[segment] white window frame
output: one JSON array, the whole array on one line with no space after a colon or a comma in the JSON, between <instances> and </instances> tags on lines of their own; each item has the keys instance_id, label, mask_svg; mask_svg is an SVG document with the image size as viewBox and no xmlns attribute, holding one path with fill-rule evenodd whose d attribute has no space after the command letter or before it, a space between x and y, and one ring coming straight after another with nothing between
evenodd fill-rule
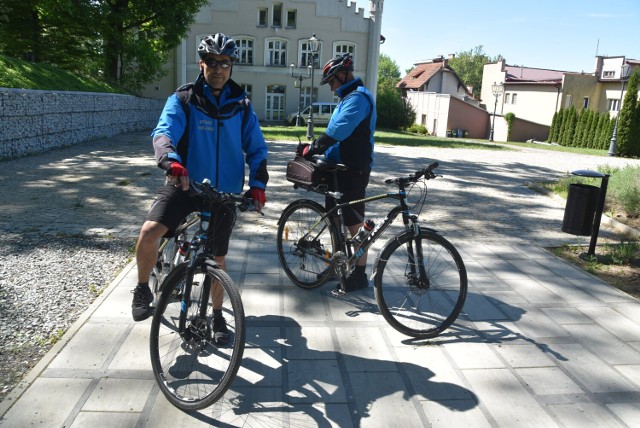
<instances>
[{"instance_id":1,"label":"white window frame","mask_svg":"<svg viewBox=\"0 0 640 428\"><path fill-rule=\"evenodd\" d=\"M308 59L312 52L309 49L309 44L308 39L301 39L298 43L298 67L308 67L309 63ZM318 41L318 50L315 56L314 61L313 67L316 69L320 68L319 60L322 56L321 51L322 47L322 43Z\"/></svg>"},{"instance_id":2,"label":"white window frame","mask_svg":"<svg viewBox=\"0 0 640 428\"><path fill-rule=\"evenodd\" d=\"M354 66L356 62L356 47L355 43L347 41L337 41L333 43L333 54L332 58L343 55L346 53L350 53L353 59Z\"/></svg>"},{"instance_id":3,"label":"white window frame","mask_svg":"<svg viewBox=\"0 0 640 428\"><path fill-rule=\"evenodd\" d=\"M286 39L282 38L266 38L265 41L265 51L264 62L265 66L276 67L286 67L290 64L287 64L287 47L288 43ZM278 45L271 47L272 44Z\"/></svg>"},{"instance_id":4,"label":"white window frame","mask_svg":"<svg viewBox=\"0 0 640 428\"><path fill-rule=\"evenodd\" d=\"M511 104L516 104L517 99L517 95L519 94L515 93L513 94L512 95L511 100Z\"/></svg>"},{"instance_id":5,"label":"white window frame","mask_svg":"<svg viewBox=\"0 0 640 428\"><path fill-rule=\"evenodd\" d=\"M505 93L504 100L504 104L509 104L510 102L510 95L512 94L508 93Z\"/></svg>"},{"instance_id":6,"label":"white window frame","mask_svg":"<svg viewBox=\"0 0 640 428\"><path fill-rule=\"evenodd\" d=\"M239 53L238 51L239 58L236 64L245 65L254 65L255 57L254 58L255 48L255 38L247 36L235 36L234 39L238 47ZM250 61L246 58L250 57ZM246 45L250 43L250 46Z\"/></svg>"},{"instance_id":7,"label":"white window frame","mask_svg":"<svg viewBox=\"0 0 640 428\"><path fill-rule=\"evenodd\" d=\"M246 92L248 100L252 100L252 84L249 84L239 83L239 86Z\"/></svg>"},{"instance_id":8,"label":"white window frame","mask_svg":"<svg viewBox=\"0 0 640 428\"><path fill-rule=\"evenodd\" d=\"M565 108L569 108L572 104L573 100L573 98L571 94L567 94L566 96L565 103Z\"/></svg>"},{"instance_id":9,"label":"white window frame","mask_svg":"<svg viewBox=\"0 0 640 428\"><path fill-rule=\"evenodd\" d=\"M608 101L608 111L613 112L618 112L619 110L619 104L620 100L617 98L613 99L609 98Z\"/></svg>"},{"instance_id":10,"label":"white window frame","mask_svg":"<svg viewBox=\"0 0 640 428\"><path fill-rule=\"evenodd\" d=\"M611 78L611 79L615 78L615 76L616 72L611 70L604 70L602 74L602 77L605 78Z\"/></svg>"},{"instance_id":11,"label":"white window frame","mask_svg":"<svg viewBox=\"0 0 640 428\"><path fill-rule=\"evenodd\" d=\"M270 84L265 87L265 120L270 121L278 121L285 120L285 110L286 90L286 86L277 84ZM278 89L278 91L269 91L272 89Z\"/></svg>"}]
</instances>

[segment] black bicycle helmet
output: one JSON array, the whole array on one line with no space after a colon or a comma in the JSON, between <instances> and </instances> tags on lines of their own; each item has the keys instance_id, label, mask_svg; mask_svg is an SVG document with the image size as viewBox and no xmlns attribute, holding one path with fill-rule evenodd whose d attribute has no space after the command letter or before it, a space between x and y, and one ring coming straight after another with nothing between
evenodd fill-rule
<instances>
[{"instance_id":1,"label":"black bicycle helmet","mask_svg":"<svg viewBox=\"0 0 640 428\"><path fill-rule=\"evenodd\" d=\"M201 58L204 58L207 54L222 55L228 56L235 62L238 58L238 48L234 40L222 33L217 33L208 36L202 39L198 47L198 53Z\"/></svg>"},{"instance_id":2,"label":"black bicycle helmet","mask_svg":"<svg viewBox=\"0 0 640 428\"><path fill-rule=\"evenodd\" d=\"M338 73L344 71L354 71L352 56L348 53L341 56L339 56L327 62L323 70L322 79L320 83L322 85L326 84L328 81Z\"/></svg>"}]
</instances>

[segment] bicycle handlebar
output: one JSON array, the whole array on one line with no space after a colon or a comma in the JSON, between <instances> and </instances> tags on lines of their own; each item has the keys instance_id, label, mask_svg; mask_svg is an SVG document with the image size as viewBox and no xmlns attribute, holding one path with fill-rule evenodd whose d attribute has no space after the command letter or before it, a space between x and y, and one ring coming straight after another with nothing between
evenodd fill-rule
<instances>
[{"instance_id":1,"label":"bicycle handlebar","mask_svg":"<svg viewBox=\"0 0 640 428\"><path fill-rule=\"evenodd\" d=\"M417 171L409 176L396 178L386 179L385 182L387 184L396 184L413 183L417 182L420 178L425 177L426 180L432 179L436 177L435 173L432 171L439 167L439 163L437 161L432 163L425 168Z\"/></svg>"},{"instance_id":2,"label":"bicycle handlebar","mask_svg":"<svg viewBox=\"0 0 640 428\"><path fill-rule=\"evenodd\" d=\"M256 209L252 198L248 198L244 196L231 193L220 192L212 186L210 180L205 178L202 183L190 181L190 191L193 193L202 197L209 202L233 202L241 212L252 211L258 212L264 216L264 214Z\"/></svg>"}]
</instances>

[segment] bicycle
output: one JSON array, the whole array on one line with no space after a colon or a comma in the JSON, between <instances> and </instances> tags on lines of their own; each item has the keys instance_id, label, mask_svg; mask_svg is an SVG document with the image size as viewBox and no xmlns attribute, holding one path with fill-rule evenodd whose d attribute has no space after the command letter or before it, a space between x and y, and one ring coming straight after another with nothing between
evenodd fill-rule
<instances>
[{"instance_id":1,"label":"bicycle","mask_svg":"<svg viewBox=\"0 0 640 428\"><path fill-rule=\"evenodd\" d=\"M336 171L347 169L345 165L337 164L317 158L313 161L320 175L330 174L333 179L333 188L326 184L316 185L294 184L294 188L302 188L336 200L336 206L328 211L321 204L309 199L300 199L288 204L278 221L277 249L280 262L286 274L293 283L305 289L311 289L321 286L334 277L340 278L341 287L344 291L344 281L359 259L394 221L401 214L404 230L390 238L380 251L375 262L372 276L378 308L386 321L399 332L415 338L432 338L438 336L456 320L464 305L468 286L466 269L459 253L454 246L434 229L421 226L417 214L410 214L407 202L408 193L418 184L420 196L414 207L419 207L419 214L426 200L426 181L435 178L436 162L408 176L384 180L386 184L397 184L397 191L375 195L361 200L345 203L338 203L342 195L337 190ZM344 236L343 209L356 203L377 201L384 199L398 199L399 205L391 209L381 224L376 225L359 247Z\"/></svg>"},{"instance_id":2,"label":"bicycle","mask_svg":"<svg viewBox=\"0 0 640 428\"><path fill-rule=\"evenodd\" d=\"M245 345L245 324L243 307L239 290L228 275L214 260L214 251L210 237L219 214L230 204L235 204L241 211L254 210L250 199L216 191L206 178L202 183L191 182L189 190L203 199L205 209L188 217L178 229L174 237L164 239L160 246L159 259L153 274L159 296L157 300L151 325L150 342L151 363L155 379L164 395L174 406L187 411L205 408L217 401L229 388L239 369ZM228 343L222 346L216 345L213 335L213 300L222 300L221 308L230 333Z\"/></svg>"}]
</instances>

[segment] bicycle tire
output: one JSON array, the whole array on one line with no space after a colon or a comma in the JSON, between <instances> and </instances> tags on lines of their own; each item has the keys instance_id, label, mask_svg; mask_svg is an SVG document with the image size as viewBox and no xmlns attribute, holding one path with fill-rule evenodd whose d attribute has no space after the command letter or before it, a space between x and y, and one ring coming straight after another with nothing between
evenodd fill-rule
<instances>
[{"instance_id":1,"label":"bicycle tire","mask_svg":"<svg viewBox=\"0 0 640 428\"><path fill-rule=\"evenodd\" d=\"M413 230L403 232L395 236L386 243L375 263L375 295L378 306L385 320L396 330L411 337L423 339L436 337L452 325L462 310L466 298L468 285L466 269L460 255L453 245L443 237L433 231L422 229L417 240ZM408 250L408 243L417 251L419 244L423 257L423 263L428 279L428 284L420 283L419 276L410 274L411 260Z\"/></svg>"},{"instance_id":2,"label":"bicycle tire","mask_svg":"<svg viewBox=\"0 0 640 428\"><path fill-rule=\"evenodd\" d=\"M165 286L152 320L150 338L150 350L152 367L155 378L165 397L177 408L188 411L206 408L222 397L234 380L241 363L245 342L245 325L244 312L239 291L227 273L211 261L206 261L196 268L193 284L190 291L191 303L187 312L187 333L183 337L179 333L179 321L182 298L177 298L174 290L184 286L187 269L187 263L180 264L169 274L164 282ZM211 327L213 316L211 298L207 295L206 313L204 320L199 314L206 280L218 280L224 290L223 313L231 334L229 345L217 346L213 341Z\"/></svg>"},{"instance_id":3,"label":"bicycle tire","mask_svg":"<svg viewBox=\"0 0 640 428\"><path fill-rule=\"evenodd\" d=\"M277 240L277 251L280 262L288 278L296 285L305 289L310 289L318 287L326 283L333 275L329 261L334 253L338 240L336 231L329 218L325 218L316 228L320 232L311 239L305 237L312 227L326 212L325 208L317 202L305 199L301 199L293 202L286 207L278 221Z\"/></svg>"}]
</instances>

